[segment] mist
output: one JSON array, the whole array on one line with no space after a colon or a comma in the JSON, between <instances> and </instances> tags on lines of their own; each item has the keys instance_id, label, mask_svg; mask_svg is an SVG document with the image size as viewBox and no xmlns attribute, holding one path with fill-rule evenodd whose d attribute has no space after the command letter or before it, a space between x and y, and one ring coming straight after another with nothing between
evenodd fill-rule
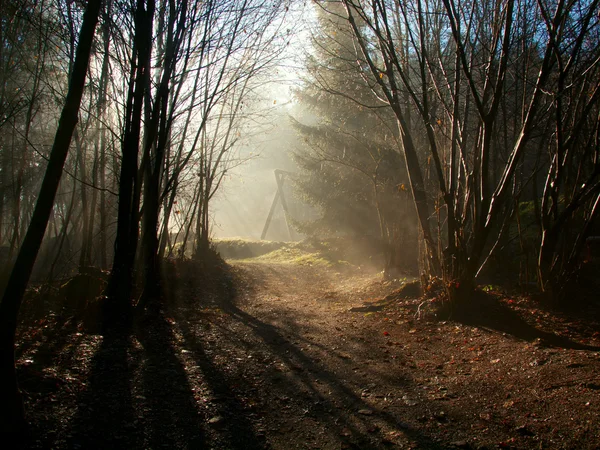
<instances>
[{"instance_id":1,"label":"mist","mask_svg":"<svg viewBox=\"0 0 600 450\"><path fill-rule=\"evenodd\" d=\"M233 237L260 239L267 217L277 191L277 185L274 172L277 169L293 173L297 172L297 167L293 160L293 151L297 143L298 137L290 125L288 117L291 107L285 104L277 108L273 108L268 114L270 125L262 133L249 139L239 153L248 157L248 161L232 170L229 174L213 204L214 236L218 238ZM284 217L282 206L278 203L272 220L267 239L272 240L290 240ZM290 188L293 180L286 180L286 198L292 209L300 202ZM296 217L298 221L304 217Z\"/></svg>"},{"instance_id":2,"label":"mist","mask_svg":"<svg viewBox=\"0 0 600 450\"><path fill-rule=\"evenodd\" d=\"M19 448L199 448L264 450L298 448L599 448L600 290L600 0L559 2L515 0L469 2L372 0L306 1L280 0L19 0L0 3L0 442Z\"/></svg>"}]
</instances>

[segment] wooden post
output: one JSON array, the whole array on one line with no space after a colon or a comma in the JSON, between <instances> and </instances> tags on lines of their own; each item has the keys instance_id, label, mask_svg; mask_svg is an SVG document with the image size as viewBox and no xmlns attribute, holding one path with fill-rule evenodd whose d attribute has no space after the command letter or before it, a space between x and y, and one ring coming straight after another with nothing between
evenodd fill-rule
<instances>
[{"instance_id":1,"label":"wooden post","mask_svg":"<svg viewBox=\"0 0 600 450\"><path fill-rule=\"evenodd\" d=\"M261 235L261 240L264 240L266 236L269 227L278 201L280 202L284 211L284 217L290 241L292 238L292 231L288 221L289 210L285 198L283 188L284 182L285 180L284 176L292 173L279 169L275 169L274 173L277 185L277 190L274 198Z\"/></svg>"},{"instance_id":2,"label":"wooden post","mask_svg":"<svg viewBox=\"0 0 600 450\"><path fill-rule=\"evenodd\" d=\"M284 217L286 225L288 231L289 239L292 240L292 233L290 225L289 226L288 215L289 213L283 190L284 176L286 172L279 170L275 170L275 176L278 186L278 191L280 194L280 199L282 207L284 211Z\"/></svg>"},{"instance_id":3,"label":"wooden post","mask_svg":"<svg viewBox=\"0 0 600 450\"><path fill-rule=\"evenodd\" d=\"M280 196L280 191L278 186L278 188L274 198L267 218L261 235L261 240L264 240L269 227L277 202L278 201Z\"/></svg>"}]
</instances>

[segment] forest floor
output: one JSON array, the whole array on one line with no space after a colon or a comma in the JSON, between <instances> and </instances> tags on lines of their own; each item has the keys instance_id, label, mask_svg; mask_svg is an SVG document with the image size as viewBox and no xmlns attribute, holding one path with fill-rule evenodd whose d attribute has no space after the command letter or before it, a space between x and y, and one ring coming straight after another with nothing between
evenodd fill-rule
<instances>
[{"instance_id":1,"label":"forest floor","mask_svg":"<svg viewBox=\"0 0 600 450\"><path fill-rule=\"evenodd\" d=\"M496 291L479 295L478 304L469 314L440 320L432 313L436 298L411 298L402 281L384 282L376 272L356 267L343 268L310 260L258 259L239 260L208 272L191 263L174 265L167 276L171 299L160 312L141 316L129 338L103 338L63 312L49 313L20 327L17 353L19 376L31 425L29 448L196 449L377 449L382 448L447 449L451 448L600 449L600 307L597 302L570 313L544 309L528 296L503 294Z\"/></svg>"}]
</instances>

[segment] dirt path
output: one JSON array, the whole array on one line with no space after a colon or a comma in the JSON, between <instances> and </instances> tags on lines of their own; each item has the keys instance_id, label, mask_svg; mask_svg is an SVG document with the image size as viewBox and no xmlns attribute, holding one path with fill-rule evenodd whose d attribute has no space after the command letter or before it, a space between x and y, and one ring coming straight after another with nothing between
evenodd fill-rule
<instances>
[{"instance_id":1,"label":"dirt path","mask_svg":"<svg viewBox=\"0 0 600 450\"><path fill-rule=\"evenodd\" d=\"M82 448L342 449L412 448L431 449L462 448L568 448L591 449L600 447L598 416L600 409L600 355L597 336L584 341L585 330L573 337L556 332L559 325L552 321L553 332L544 331L543 310L533 315L536 327L521 319L505 300L488 308L482 323L439 322L415 319L417 300L380 301L397 286L383 283L373 274L343 274L318 266L237 263L225 277L198 278L192 269L176 274L172 287L178 299L159 318L144 319L130 340L108 339L76 332L67 334L60 346L53 345L54 363L47 363L45 380L50 380L43 396L35 393L42 388L33 384L28 388L29 410L35 423L32 447ZM20 353L22 372L37 358L26 350ZM559 326L571 329L566 318Z\"/></svg>"},{"instance_id":2,"label":"dirt path","mask_svg":"<svg viewBox=\"0 0 600 450\"><path fill-rule=\"evenodd\" d=\"M204 318L199 321L208 344L213 345L219 371L226 373L232 385L240 387L241 404L227 397L227 389L216 396L227 405L210 413L212 420L225 429L230 425L233 441L221 443L215 447L264 448L346 448L353 443L361 448L376 448L381 444L379 418L373 417L375 410L368 399L374 391L373 374L385 368L377 365L378 356L385 357L388 350L368 342L371 334L383 335L375 330L360 329L362 321L348 310L382 287L373 274L356 274L351 277L319 267L259 264L237 264L236 269L236 292L230 296L217 296L209 331ZM237 425L240 413L251 420L243 438L236 442L234 436L241 437ZM234 297L233 303L218 301ZM385 398L374 393L375 398Z\"/></svg>"}]
</instances>

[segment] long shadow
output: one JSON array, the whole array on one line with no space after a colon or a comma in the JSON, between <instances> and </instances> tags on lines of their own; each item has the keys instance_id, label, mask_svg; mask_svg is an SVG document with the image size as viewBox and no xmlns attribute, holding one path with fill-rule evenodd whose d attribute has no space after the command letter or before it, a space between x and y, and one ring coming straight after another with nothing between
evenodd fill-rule
<instances>
[{"instance_id":1,"label":"long shadow","mask_svg":"<svg viewBox=\"0 0 600 450\"><path fill-rule=\"evenodd\" d=\"M64 317L58 317L55 323L46 324L44 328L33 327L39 330L34 336L29 335L25 338L18 337L19 344L15 351L15 359L20 359L27 353L35 348L35 364L42 366L47 366L51 365L53 360L72 340L73 334L77 332L77 323L72 317L65 321Z\"/></svg>"},{"instance_id":2,"label":"long shadow","mask_svg":"<svg viewBox=\"0 0 600 450\"><path fill-rule=\"evenodd\" d=\"M49 447L53 446L52 437L46 436L42 430L47 429L58 431L62 428L61 419L54 414L48 414L47 411L53 407L52 403L57 396L62 395L66 382L60 374L60 369L73 364L73 356L83 339L83 335L75 336L76 324L69 322L59 326L60 322L38 334L28 341L21 340L16 352L16 359L20 360L17 365L17 374L19 382L19 386L23 393L26 410L31 422L30 426L29 439L24 445L33 447L36 440L40 441L44 446ZM26 354L28 359L23 359Z\"/></svg>"},{"instance_id":3,"label":"long shadow","mask_svg":"<svg viewBox=\"0 0 600 450\"><path fill-rule=\"evenodd\" d=\"M88 388L79 398L77 412L71 423L69 448L93 449L120 448L205 448L204 418L199 412L183 366L176 356L173 344L174 336L170 325L161 313L152 313L137 322L132 337L111 333L106 335L101 346L93 358ZM136 337L139 343L134 345Z\"/></svg>"},{"instance_id":4,"label":"long shadow","mask_svg":"<svg viewBox=\"0 0 600 450\"><path fill-rule=\"evenodd\" d=\"M178 324L184 338L186 347L192 352L195 363L202 373L202 379L207 385L215 402L216 412L215 416L220 418L219 424L215 424L218 428L217 444L216 448L224 448L246 450L261 449L265 448L264 438L259 435L256 424L250 420L250 413L237 392L237 388L211 359L198 339L186 317L180 317Z\"/></svg>"},{"instance_id":5,"label":"long shadow","mask_svg":"<svg viewBox=\"0 0 600 450\"><path fill-rule=\"evenodd\" d=\"M474 300L470 304L454 310L450 318L462 324L484 328L507 334L521 340L530 341L540 340L545 345L565 349L599 351L600 347L581 344L563 336L541 330L533 326L504 304L500 302L498 298L482 291L477 291Z\"/></svg>"},{"instance_id":6,"label":"long shadow","mask_svg":"<svg viewBox=\"0 0 600 450\"><path fill-rule=\"evenodd\" d=\"M23 340L20 335L16 337L20 344L15 350L15 358L18 359L40 342L44 342L43 346L53 350L49 353L56 354L65 345L66 345L72 334L76 332L78 324L74 317L70 317L63 314L57 314L53 321L49 320L35 324L31 319L27 318L19 326L20 332L28 332L32 329L40 330L33 336L29 335Z\"/></svg>"},{"instance_id":7,"label":"long shadow","mask_svg":"<svg viewBox=\"0 0 600 450\"><path fill-rule=\"evenodd\" d=\"M400 429L409 438L419 443L421 447L436 450L444 447L408 424L399 421L397 417L381 409L375 410L350 388L347 383L306 354L297 346L284 337L284 331L276 326L266 323L242 310L236 304L240 296L236 288L237 283L234 276L230 276L222 286L223 290L221 294L213 297L216 306L232 318L249 328L285 366L292 368L293 379L289 380L293 382L286 386L278 384L277 388L286 391L290 398L297 397L302 388L309 390L310 404L314 406L305 414L327 425L328 430L335 433L338 437L343 434L349 435L347 440L349 445L364 449L371 448L381 448L381 443L375 443L373 436L357 428L355 421L368 425L372 420L356 414L361 409L373 411L373 416L386 422L396 429ZM239 406L239 400L231 396L231 391L225 378L218 371L202 349L193 331L188 328L183 330L184 337L193 348L199 364L207 375L207 380L215 391L228 397L232 411ZM251 426L244 425L245 445L233 448L264 448L252 438ZM324 396L319 390L317 383L326 384L332 395ZM398 387L408 387L410 380L402 379L397 382ZM285 335L294 331L285 329ZM236 419L245 420L237 415Z\"/></svg>"},{"instance_id":8,"label":"long shadow","mask_svg":"<svg viewBox=\"0 0 600 450\"><path fill-rule=\"evenodd\" d=\"M170 282L167 308L171 314L177 318L177 325L185 341L185 346L193 356L194 362L202 374L202 381L211 393L215 409L214 419L219 418L218 423L211 425L216 433L211 434L215 442L211 442L212 448L245 449L264 449L264 443L249 415L245 404L236 392L236 388L206 352L203 343L198 338L189 319L199 316L198 307L209 306L210 300L220 297L223 286L219 282L226 264L215 264L205 267L190 261L185 261L176 266L166 267L166 277ZM200 291L204 300L203 304L199 305L196 298L188 298L190 292L196 293Z\"/></svg>"},{"instance_id":9,"label":"long shadow","mask_svg":"<svg viewBox=\"0 0 600 450\"><path fill-rule=\"evenodd\" d=\"M138 395L144 408L144 414L150 414L146 421L147 439L144 443L144 448L205 448L206 439L203 427L205 419L198 409L186 372L181 362L176 356L173 344L175 337L171 326L160 311L146 317L137 327L136 335L144 350L144 360L140 375L143 392Z\"/></svg>"},{"instance_id":10,"label":"long shadow","mask_svg":"<svg viewBox=\"0 0 600 450\"><path fill-rule=\"evenodd\" d=\"M107 448L137 448L141 440L141 434L135 425L136 415L133 407L131 391L132 373L132 362L129 357L131 345L130 338L121 335L111 334L104 337L102 344L92 359L92 364L87 390L79 397L77 412L71 423L70 438L67 443L69 448L90 448L94 449Z\"/></svg>"}]
</instances>

